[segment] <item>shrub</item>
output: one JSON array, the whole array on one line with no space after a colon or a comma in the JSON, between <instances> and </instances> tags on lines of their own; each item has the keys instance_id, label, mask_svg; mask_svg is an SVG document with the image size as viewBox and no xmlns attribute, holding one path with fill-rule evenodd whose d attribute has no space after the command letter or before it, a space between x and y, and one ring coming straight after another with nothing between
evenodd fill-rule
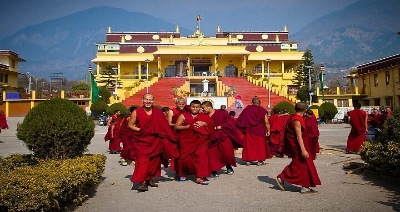
<instances>
[{"instance_id":1,"label":"shrub","mask_svg":"<svg viewBox=\"0 0 400 212\"><path fill-rule=\"evenodd\" d=\"M107 108L106 113L109 115L115 114L114 113L115 110L120 110L121 114L122 117L128 114L129 112L127 108L121 103L115 103L111 105Z\"/></svg>"},{"instance_id":2,"label":"shrub","mask_svg":"<svg viewBox=\"0 0 400 212\"><path fill-rule=\"evenodd\" d=\"M400 116L400 108L396 108L393 115L387 119L384 125L383 129L381 133L377 139L377 141L365 142L360 152L361 158L367 163L369 168L383 174L386 174L394 176L400 176L400 122L399 124Z\"/></svg>"},{"instance_id":3,"label":"shrub","mask_svg":"<svg viewBox=\"0 0 400 212\"><path fill-rule=\"evenodd\" d=\"M91 105L90 109L92 113L94 116L95 117L96 117L100 115L104 112L106 112L108 107L107 103L102 100L98 100L96 101Z\"/></svg>"},{"instance_id":4,"label":"shrub","mask_svg":"<svg viewBox=\"0 0 400 212\"><path fill-rule=\"evenodd\" d=\"M324 102L326 103L321 104L320 108L324 111L324 116L323 114L322 119L326 121L327 120L332 120L338 112L337 108L336 107L333 103L328 102Z\"/></svg>"},{"instance_id":5,"label":"shrub","mask_svg":"<svg viewBox=\"0 0 400 212\"><path fill-rule=\"evenodd\" d=\"M324 116L324 112L322 108L319 106L317 105L313 105L308 108L313 109L317 109L318 111L318 117L321 118Z\"/></svg>"},{"instance_id":6,"label":"shrub","mask_svg":"<svg viewBox=\"0 0 400 212\"><path fill-rule=\"evenodd\" d=\"M0 173L0 201L0 205L7 208L10 211L62 211L72 204L79 205L88 197L86 193L88 189L98 184L102 173L104 172L106 156L102 155L85 155L85 156L73 159L61 160L45 160L34 166L27 166L14 169L4 173ZM0 163L0 167L4 165Z\"/></svg>"},{"instance_id":7,"label":"shrub","mask_svg":"<svg viewBox=\"0 0 400 212\"><path fill-rule=\"evenodd\" d=\"M69 100L57 98L53 98L42 103L30 110L24 119L22 124L18 123L17 128L17 137L24 142L29 149L34 153L35 157L43 159L51 158L52 159L58 159L73 158L82 155L86 150L86 149L94 135L94 123L79 106Z\"/></svg>"},{"instance_id":8,"label":"shrub","mask_svg":"<svg viewBox=\"0 0 400 212\"><path fill-rule=\"evenodd\" d=\"M283 108L287 108L288 109L290 114L294 114L295 112L295 111L293 103L285 101L283 101L278 103L273 107L272 111L275 108L279 108L282 112Z\"/></svg>"}]
</instances>

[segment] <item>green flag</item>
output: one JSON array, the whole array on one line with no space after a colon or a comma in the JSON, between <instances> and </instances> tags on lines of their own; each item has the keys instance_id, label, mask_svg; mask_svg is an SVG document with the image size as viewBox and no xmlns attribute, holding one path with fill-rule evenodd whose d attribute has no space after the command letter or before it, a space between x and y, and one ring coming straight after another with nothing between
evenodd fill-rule
<instances>
[{"instance_id":1,"label":"green flag","mask_svg":"<svg viewBox=\"0 0 400 212\"><path fill-rule=\"evenodd\" d=\"M320 86L322 94L322 100L324 101L325 100L324 97L324 90L323 77L324 73L323 75L323 71L320 71L319 78L320 82Z\"/></svg>"},{"instance_id":2,"label":"green flag","mask_svg":"<svg viewBox=\"0 0 400 212\"><path fill-rule=\"evenodd\" d=\"M95 80L95 79L94 75L90 72L91 84L91 102L93 103L98 100L99 94L99 89Z\"/></svg>"}]
</instances>

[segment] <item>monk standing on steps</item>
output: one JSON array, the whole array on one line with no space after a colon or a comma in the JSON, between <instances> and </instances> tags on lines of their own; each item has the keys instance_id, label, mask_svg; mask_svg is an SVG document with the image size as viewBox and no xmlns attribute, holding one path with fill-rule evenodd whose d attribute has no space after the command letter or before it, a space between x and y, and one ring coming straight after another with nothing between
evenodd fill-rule
<instances>
[{"instance_id":1,"label":"monk standing on steps","mask_svg":"<svg viewBox=\"0 0 400 212\"><path fill-rule=\"evenodd\" d=\"M201 102L197 100L193 100L190 104L190 112L185 112L179 116L174 128L179 131L178 137L179 157L177 162L179 181L184 182L187 174L195 174L196 178L196 183L203 185L208 185L209 182L207 178L210 175L208 147L210 140L211 134L214 130L214 124L210 117L206 114L200 113L201 107Z\"/></svg>"},{"instance_id":2,"label":"monk standing on steps","mask_svg":"<svg viewBox=\"0 0 400 212\"><path fill-rule=\"evenodd\" d=\"M153 177L161 174L161 163L163 159L169 159L178 157L176 138L172 132L172 131L165 116L161 110L153 106L154 100L154 96L151 94L145 94L143 97L143 107L141 107L132 112L131 116L128 123L128 127L134 131L132 134L134 151L136 159L135 168L131 179L133 183L139 183L139 187L136 189L140 192L148 191L148 186L153 187L159 187L153 180Z\"/></svg>"},{"instance_id":3,"label":"monk standing on steps","mask_svg":"<svg viewBox=\"0 0 400 212\"><path fill-rule=\"evenodd\" d=\"M304 194L313 193L319 193L311 188L321 184L317 171L312 158L307 151L305 146L308 145L304 143L306 126L303 116L307 109L308 105L303 102L298 102L295 106L296 113L289 118L285 135L285 140L284 153L289 156L292 160L290 164L286 166L282 173L277 176L276 180L278 185L280 189L285 190L284 185L285 180L290 183L302 186L300 193Z\"/></svg>"},{"instance_id":4,"label":"monk standing on steps","mask_svg":"<svg viewBox=\"0 0 400 212\"><path fill-rule=\"evenodd\" d=\"M248 105L242 112L239 116L237 120L237 126L241 129L244 134L243 144L242 159L248 167L254 160L258 166L265 165L265 160L272 157L272 155L267 144L266 138L270 135L270 126L267 115L267 111L261 107L261 101L255 96L252 100L252 105Z\"/></svg>"},{"instance_id":5,"label":"monk standing on steps","mask_svg":"<svg viewBox=\"0 0 400 212\"><path fill-rule=\"evenodd\" d=\"M351 154L357 153L361 148L362 144L366 141L367 126L368 118L367 114L365 111L361 110L361 105L359 102L355 102L357 103L354 103L354 110L348 112L349 122L351 126L351 130L348 137L347 144L346 153Z\"/></svg>"},{"instance_id":6,"label":"monk standing on steps","mask_svg":"<svg viewBox=\"0 0 400 212\"><path fill-rule=\"evenodd\" d=\"M236 162L235 158L234 149L237 148L242 147L242 142L239 136L239 130L236 126L236 123L233 117L232 117L223 109L214 109L213 104L209 101L204 101L202 104L203 112L209 115L213 121L215 126L214 129L209 146L210 166L212 176L217 177L219 176L218 172L222 167L226 166L227 172L228 175L232 175L234 171L232 166L236 167Z\"/></svg>"}]
</instances>

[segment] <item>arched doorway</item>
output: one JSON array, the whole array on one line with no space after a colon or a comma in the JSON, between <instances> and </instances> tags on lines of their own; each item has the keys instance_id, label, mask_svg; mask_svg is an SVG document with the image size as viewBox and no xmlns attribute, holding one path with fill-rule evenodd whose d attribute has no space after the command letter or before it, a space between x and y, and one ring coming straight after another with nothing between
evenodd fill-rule
<instances>
[{"instance_id":1,"label":"arched doorway","mask_svg":"<svg viewBox=\"0 0 400 212\"><path fill-rule=\"evenodd\" d=\"M225 76L228 77L236 77L238 73L238 68L232 64L228 64L225 68Z\"/></svg>"}]
</instances>

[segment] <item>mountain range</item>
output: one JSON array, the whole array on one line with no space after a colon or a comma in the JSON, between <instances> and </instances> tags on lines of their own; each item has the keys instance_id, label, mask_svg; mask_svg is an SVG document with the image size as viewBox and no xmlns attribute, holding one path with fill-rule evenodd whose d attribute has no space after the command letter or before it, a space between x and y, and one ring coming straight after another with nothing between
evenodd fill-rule
<instances>
[{"instance_id":1,"label":"mountain range","mask_svg":"<svg viewBox=\"0 0 400 212\"><path fill-rule=\"evenodd\" d=\"M108 26L112 26L112 31L122 32L143 31L174 31L176 24L139 12L130 12L123 9L103 6L92 8L63 17L27 27L8 37L0 40L0 49L8 49L17 53L28 62L20 64L20 72L29 72L38 77L49 77L51 73L62 73L69 79L77 80L85 77L87 67L95 57L96 51L95 43L105 41L105 35ZM336 73L366 62L395 54L400 52L400 36L396 33L400 31L400 14L398 10L400 6L400 0L361 0L342 9L317 19L291 36L290 40L300 43L301 50L310 49L314 57L314 62L324 64L328 73ZM194 30L180 27L181 35L186 36L192 34Z\"/></svg>"}]
</instances>

